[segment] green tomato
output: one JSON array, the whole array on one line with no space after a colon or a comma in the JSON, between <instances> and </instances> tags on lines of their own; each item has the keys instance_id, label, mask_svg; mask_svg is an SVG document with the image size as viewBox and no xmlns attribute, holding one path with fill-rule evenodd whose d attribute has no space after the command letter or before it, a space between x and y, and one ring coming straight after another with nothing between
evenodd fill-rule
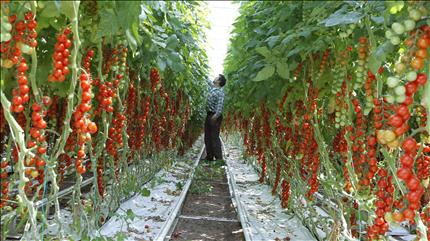
<instances>
[{"instance_id":1,"label":"green tomato","mask_svg":"<svg viewBox=\"0 0 430 241\"><path fill-rule=\"evenodd\" d=\"M336 123L335 126L336 129L339 129L340 127L340 125Z\"/></svg>"},{"instance_id":2,"label":"green tomato","mask_svg":"<svg viewBox=\"0 0 430 241\"><path fill-rule=\"evenodd\" d=\"M405 101L406 97L405 95L398 95L400 96L396 96L395 101L398 103L403 103Z\"/></svg>"},{"instance_id":3,"label":"green tomato","mask_svg":"<svg viewBox=\"0 0 430 241\"><path fill-rule=\"evenodd\" d=\"M399 78L390 76L390 77L387 78L387 84L390 88L394 88L399 84L400 80Z\"/></svg>"},{"instance_id":4,"label":"green tomato","mask_svg":"<svg viewBox=\"0 0 430 241\"><path fill-rule=\"evenodd\" d=\"M353 30L352 29L348 29L347 32L348 35L352 34Z\"/></svg>"},{"instance_id":5,"label":"green tomato","mask_svg":"<svg viewBox=\"0 0 430 241\"><path fill-rule=\"evenodd\" d=\"M397 36L393 36L390 40L390 42L394 45L399 45L400 43L400 38Z\"/></svg>"},{"instance_id":6,"label":"green tomato","mask_svg":"<svg viewBox=\"0 0 430 241\"><path fill-rule=\"evenodd\" d=\"M7 22L3 22L1 26L3 30L4 29L6 32L10 32L12 28L12 25L11 24Z\"/></svg>"},{"instance_id":7,"label":"green tomato","mask_svg":"<svg viewBox=\"0 0 430 241\"><path fill-rule=\"evenodd\" d=\"M416 21L417 21L421 19L421 14L418 10L414 9L413 9L409 11L409 17Z\"/></svg>"},{"instance_id":8,"label":"green tomato","mask_svg":"<svg viewBox=\"0 0 430 241\"><path fill-rule=\"evenodd\" d=\"M400 23L397 22L393 23L391 27L394 32L395 33L399 35L403 34L405 31L405 27Z\"/></svg>"},{"instance_id":9,"label":"green tomato","mask_svg":"<svg viewBox=\"0 0 430 241\"><path fill-rule=\"evenodd\" d=\"M26 54L31 54L32 50L33 49L29 46L25 44L22 44L21 47L21 51Z\"/></svg>"},{"instance_id":10,"label":"green tomato","mask_svg":"<svg viewBox=\"0 0 430 241\"><path fill-rule=\"evenodd\" d=\"M1 33L0 36L1 42L5 42L10 40L11 39L11 35L8 33Z\"/></svg>"},{"instance_id":11,"label":"green tomato","mask_svg":"<svg viewBox=\"0 0 430 241\"><path fill-rule=\"evenodd\" d=\"M394 90L395 94L398 96L406 95L405 94L406 90L404 86L400 85L401 86L397 86Z\"/></svg>"},{"instance_id":12,"label":"green tomato","mask_svg":"<svg viewBox=\"0 0 430 241\"><path fill-rule=\"evenodd\" d=\"M398 73L403 73L406 69L406 65L400 62L399 62L395 64L395 71Z\"/></svg>"},{"instance_id":13,"label":"green tomato","mask_svg":"<svg viewBox=\"0 0 430 241\"><path fill-rule=\"evenodd\" d=\"M427 16L428 12L427 8L423 6L422 5L419 9L419 13L420 12L422 16Z\"/></svg>"},{"instance_id":14,"label":"green tomato","mask_svg":"<svg viewBox=\"0 0 430 241\"><path fill-rule=\"evenodd\" d=\"M407 73L406 76L406 80L410 82L415 81L417 77L417 73L415 71L411 71Z\"/></svg>"},{"instance_id":15,"label":"green tomato","mask_svg":"<svg viewBox=\"0 0 430 241\"><path fill-rule=\"evenodd\" d=\"M385 32L385 36L387 39L391 39L394 35L394 34L392 30L388 30Z\"/></svg>"},{"instance_id":16,"label":"green tomato","mask_svg":"<svg viewBox=\"0 0 430 241\"><path fill-rule=\"evenodd\" d=\"M408 31L412 31L415 27L415 21L414 21L410 19L406 20L403 23L404 27L405 25L405 30Z\"/></svg>"},{"instance_id":17,"label":"green tomato","mask_svg":"<svg viewBox=\"0 0 430 241\"><path fill-rule=\"evenodd\" d=\"M394 103L395 99L394 96L393 96L389 94L390 95L385 96L385 98L387 101L387 102L391 104Z\"/></svg>"}]
</instances>

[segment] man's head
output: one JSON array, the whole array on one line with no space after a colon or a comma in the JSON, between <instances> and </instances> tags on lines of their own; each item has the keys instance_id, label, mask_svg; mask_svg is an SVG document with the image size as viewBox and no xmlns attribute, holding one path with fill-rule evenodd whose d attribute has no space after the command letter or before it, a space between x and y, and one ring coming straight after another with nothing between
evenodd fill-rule
<instances>
[{"instance_id":1,"label":"man's head","mask_svg":"<svg viewBox=\"0 0 430 241\"><path fill-rule=\"evenodd\" d=\"M224 75L220 74L214 79L214 81L213 82L215 86L219 87L223 87L226 83L226 79Z\"/></svg>"}]
</instances>

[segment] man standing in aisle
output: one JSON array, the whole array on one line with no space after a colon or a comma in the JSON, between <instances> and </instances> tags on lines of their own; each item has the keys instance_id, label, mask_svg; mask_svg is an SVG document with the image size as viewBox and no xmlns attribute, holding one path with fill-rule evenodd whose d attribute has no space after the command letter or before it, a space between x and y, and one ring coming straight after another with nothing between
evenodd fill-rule
<instances>
[{"instance_id":1,"label":"man standing in aisle","mask_svg":"<svg viewBox=\"0 0 430 241\"><path fill-rule=\"evenodd\" d=\"M205 123L205 134L206 160L211 161L215 158L215 160L219 160L223 159L222 156L221 141L219 136L220 132L220 128L222 119L222 115L224 100L224 91L222 87L226 84L225 76L221 74L215 78L213 82L208 81L209 87L209 94L207 100L207 115Z\"/></svg>"}]
</instances>

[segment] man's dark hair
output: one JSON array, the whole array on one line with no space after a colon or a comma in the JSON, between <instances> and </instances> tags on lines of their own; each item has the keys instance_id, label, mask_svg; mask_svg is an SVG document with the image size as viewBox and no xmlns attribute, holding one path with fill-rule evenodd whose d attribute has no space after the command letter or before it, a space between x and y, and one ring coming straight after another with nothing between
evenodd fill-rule
<instances>
[{"instance_id":1,"label":"man's dark hair","mask_svg":"<svg viewBox=\"0 0 430 241\"><path fill-rule=\"evenodd\" d=\"M226 79L224 75L220 74L219 73L220 86L223 87L226 83Z\"/></svg>"}]
</instances>

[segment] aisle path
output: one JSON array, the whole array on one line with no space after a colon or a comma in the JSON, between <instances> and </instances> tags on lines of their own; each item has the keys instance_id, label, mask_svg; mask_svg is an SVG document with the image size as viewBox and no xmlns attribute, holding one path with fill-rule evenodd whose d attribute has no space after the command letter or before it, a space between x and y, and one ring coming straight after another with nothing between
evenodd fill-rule
<instances>
[{"instance_id":1,"label":"aisle path","mask_svg":"<svg viewBox=\"0 0 430 241\"><path fill-rule=\"evenodd\" d=\"M171 241L200 240L233 241L239 241L244 240L243 232L230 196L229 188L225 171L221 162L210 162L201 161L197 170L190 189L178 219L176 227L171 236Z\"/></svg>"}]
</instances>

